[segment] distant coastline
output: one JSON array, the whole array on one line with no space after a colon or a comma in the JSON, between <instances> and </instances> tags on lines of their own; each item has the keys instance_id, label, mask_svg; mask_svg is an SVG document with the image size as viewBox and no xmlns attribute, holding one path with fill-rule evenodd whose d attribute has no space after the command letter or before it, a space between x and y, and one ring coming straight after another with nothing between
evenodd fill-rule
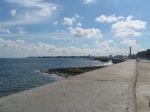
<instances>
[{"instance_id":1,"label":"distant coastline","mask_svg":"<svg viewBox=\"0 0 150 112\"><path fill-rule=\"evenodd\" d=\"M30 56L26 58L94 58L90 56L90 55L88 56Z\"/></svg>"}]
</instances>

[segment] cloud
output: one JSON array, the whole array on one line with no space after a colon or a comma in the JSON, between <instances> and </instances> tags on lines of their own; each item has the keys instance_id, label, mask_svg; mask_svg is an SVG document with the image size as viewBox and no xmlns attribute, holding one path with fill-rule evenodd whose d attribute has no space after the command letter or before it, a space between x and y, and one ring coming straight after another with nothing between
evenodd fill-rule
<instances>
[{"instance_id":1,"label":"cloud","mask_svg":"<svg viewBox=\"0 0 150 112\"><path fill-rule=\"evenodd\" d=\"M21 34L23 34L28 33L21 27L16 28L18 29L18 33Z\"/></svg>"},{"instance_id":2,"label":"cloud","mask_svg":"<svg viewBox=\"0 0 150 112\"><path fill-rule=\"evenodd\" d=\"M104 47L105 48L111 46L109 45L115 41L112 40L106 40L100 43L97 39L94 43L94 46L100 47Z\"/></svg>"},{"instance_id":3,"label":"cloud","mask_svg":"<svg viewBox=\"0 0 150 112\"><path fill-rule=\"evenodd\" d=\"M52 25L56 26L58 23L58 21L56 21L52 23L54 24Z\"/></svg>"},{"instance_id":4,"label":"cloud","mask_svg":"<svg viewBox=\"0 0 150 112\"><path fill-rule=\"evenodd\" d=\"M118 21L119 19L123 19L125 18L121 16L117 17L114 15L109 16L101 15L101 16L96 18L95 21L98 22L103 23L104 22L108 22L109 23Z\"/></svg>"},{"instance_id":5,"label":"cloud","mask_svg":"<svg viewBox=\"0 0 150 112\"><path fill-rule=\"evenodd\" d=\"M126 38L124 39L119 43L127 46L137 46L137 41L134 39L128 39Z\"/></svg>"},{"instance_id":6,"label":"cloud","mask_svg":"<svg viewBox=\"0 0 150 112\"><path fill-rule=\"evenodd\" d=\"M12 4L16 4L15 5L17 8L17 16L16 13L16 9L15 9L10 12L12 16L15 16L15 18L12 18L14 19L10 21L10 20L3 22L0 23L1 26L11 26L15 25L32 24L36 24L34 23L38 24L42 22L46 22L54 16L59 6L54 4L45 2L42 0L6 0L4 1Z\"/></svg>"},{"instance_id":7,"label":"cloud","mask_svg":"<svg viewBox=\"0 0 150 112\"><path fill-rule=\"evenodd\" d=\"M83 19L85 17L82 17L76 13L74 14L75 18Z\"/></svg>"},{"instance_id":8,"label":"cloud","mask_svg":"<svg viewBox=\"0 0 150 112\"><path fill-rule=\"evenodd\" d=\"M4 44L4 39L0 37L0 46L1 48Z\"/></svg>"},{"instance_id":9,"label":"cloud","mask_svg":"<svg viewBox=\"0 0 150 112\"><path fill-rule=\"evenodd\" d=\"M114 42L112 40L108 40L101 42L101 44L100 48L88 48L88 44L85 43L81 48L72 46L66 47L59 47L49 44L41 42L33 43L28 43L24 40L16 39L18 40L10 40L4 39L0 37L0 53L0 57L19 57L36 56L73 56L71 55L77 56L82 55L80 56L87 55L88 57L89 53L91 55L98 56L113 55L113 56L119 54L117 53L122 51L122 50L119 46L117 47L112 47L110 44ZM132 52L135 53L136 53L137 49L136 47L132 47ZM125 44L130 43L130 42L125 42L127 40L124 40L124 42ZM142 49L139 44L139 50L143 50ZM132 40L131 43L135 43L134 41L132 42ZM104 45L105 47L101 46Z\"/></svg>"},{"instance_id":10,"label":"cloud","mask_svg":"<svg viewBox=\"0 0 150 112\"><path fill-rule=\"evenodd\" d=\"M121 48L117 46L113 47L115 46L111 46L112 42L114 45L114 41L112 40L106 40L102 42L101 42L98 40L97 39L94 43L95 48L96 47L99 47L99 52L101 52L101 55L105 56L108 55L106 56L112 55L114 56L119 54L117 53L121 51Z\"/></svg>"},{"instance_id":11,"label":"cloud","mask_svg":"<svg viewBox=\"0 0 150 112\"><path fill-rule=\"evenodd\" d=\"M83 0L83 3L86 4L96 3L96 0Z\"/></svg>"},{"instance_id":12,"label":"cloud","mask_svg":"<svg viewBox=\"0 0 150 112\"><path fill-rule=\"evenodd\" d=\"M31 50L36 50L34 51L41 55L42 54L48 53L49 52L53 52L57 51L56 47L52 45L43 43L42 42L38 42L37 44L30 45L30 49L32 46L33 49Z\"/></svg>"},{"instance_id":13,"label":"cloud","mask_svg":"<svg viewBox=\"0 0 150 112\"><path fill-rule=\"evenodd\" d=\"M78 27L74 28L70 27L69 29L71 34L75 37L86 38L103 38L102 33L101 35L101 30L93 28L89 29L85 29Z\"/></svg>"},{"instance_id":14,"label":"cloud","mask_svg":"<svg viewBox=\"0 0 150 112\"><path fill-rule=\"evenodd\" d=\"M88 47L88 44L83 44L82 47L84 48Z\"/></svg>"},{"instance_id":15,"label":"cloud","mask_svg":"<svg viewBox=\"0 0 150 112\"><path fill-rule=\"evenodd\" d=\"M132 20L133 17L132 16L128 16L125 21L118 21L114 24L113 24L111 28L112 28L112 33L113 31L115 33L115 37L120 37L135 36L140 36L142 33L135 30L145 29L147 24L146 22L139 20Z\"/></svg>"},{"instance_id":16,"label":"cloud","mask_svg":"<svg viewBox=\"0 0 150 112\"><path fill-rule=\"evenodd\" d=\"M52 13L57 10L57 7L56 6L52 6L52 4L50 8L49 6L42 8L44 9L40 9L34 12L35 15L42 17L48 17L52 16Z\"/></svg>"},{"instance_id":17,"label":"cloud","mask_svg":"<svg viewBox=\"0 0 150 112\"><path fill-rule=\"evenodd\" d=\"M51 6L53 6L53 4L47 3L42 0L20 0L20 1L19 0L5 0L6 2L8 2L8 3L13 3L13 4L16 4L22 7L27 7L27 8L40 8L40 9L44 9L49 7L49 8L55 8L55 7L51 7ZM49 6L50 6L50 7Z\"/></svg>"},{"instance_id":18,"label":"cloud","mask_svg":"<svg viewBox=\"0 0 150 112\"><path fill-rule=\"evenodd\" d=\"M14 9L10 11L11 16L15 16L17 12L16 13L16 9Z\"/></svg>"},{"instance_id":19,"label":"cloud","mask_svg":"<svg viewBox=\"0 0 150 112\"><path fill-rule=\"evenodd\" d=\"M20 48L21 45L22 47L25 43L25 41L23 40L18 40L14 41L10 40L4 40L4 39L0 37L0 45L3 46L1 45L5 46L4 45L15 48Z\"/></svg>"},{"instance_id":20,"label":"cloud","mask_svg":"<svg viewBox=\"0 0 150 112\"><path fill-rule=\"evenodd\" d=\"M107 40L103 42L100 44L104 47L108 47L112 42L113 44L113 40Z\"/></svg>"},{"instance_id":21,"label":"cloud","mask_svg":"<svg viewBox=\"0 0 150 112\"><path fill-rule=\"evenodd\" d=\"M82 48L77 48L72 46L68 47L63 47L59 48L50 44L48 44L40 42L33 44L29 44L27 43L23 40L4 40L4 39L0 37L0 52L4 51L0 55L0 57L19 57L36 56L60 56L58 55L65 56L70 56L75 55L73 56L84 55L89 55L89 53L91 53L96 54L97 52L96 51L92 49Z\"/></svg>"},{"instance_id":22,"label":"cloud","mask_svg":"<svg viewBox=\"0 0 150 112\"><path fill-rule=\"evenodd\" d=\"M99 47L101 45L99 41L97 39L94 43L94 47L95 46Z\"/></svg>"},{"instance_id":23,"label":"cloud","mask_svg":"<svg viewBox=\"0 0 150 112\"><path fill-rule=\"evenodd\" d=\"M4 56L7 57L19 57L34 56L39 56L48 55L48 54L57 52L57 48L55 46L39 42L36 44L28 44L23 40L4 40L4 39L0 37L0 46L2 49L0 49L0 53L1 51L2 50L3 52L3 54L0 54L0 57Z\"/></svg>"},{"instance_id":24,"label":"cloud","mask_svg":"<svg viewBox=\"0 0 150 112\"><path fill-rule=\"evenodd\" d=\"M0 26L0 33L10 33L12 32L8 29L2 28Z\"/></svg>"},{"instance_id":25,"label":"cloud","mask_svg":"<svg viewBox=\"0 0 150 112\"><path fill-rule=\"evenodd\" d=\"M77 23L77 26L81 27L83 25L81 23Z\"/></svg>"},{"instance_id":26,"label":"cloud","mask_svg":"<svg viewBox=\"0 0 150 112\"><path fill-rule=\"evenodd\" d=\"M75 18L70 18L64 17L64 21L63 24L66 25L73 25L73 23L75 20Z\"/></svg>"}]
</instances>

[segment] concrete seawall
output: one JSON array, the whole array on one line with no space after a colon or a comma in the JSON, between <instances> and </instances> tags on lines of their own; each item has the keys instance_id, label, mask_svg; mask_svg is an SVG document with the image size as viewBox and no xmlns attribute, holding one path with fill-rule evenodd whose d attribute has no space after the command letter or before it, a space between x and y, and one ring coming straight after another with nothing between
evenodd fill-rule
<instances>
[{"instance_id":1,"label":"concrete seawall","mask_svg":"<svg viewBox=\"0 0 150 112\"><path fill-rule=\"evenodd\" d=\"M0 112L136 112L135 85L137 76L136 61L134 60L130 60L124 62L107 67L93 71L85 73L63 80L50 84L33 89L29 90L5 97L0 99Z\"/></svg>"}]
</instances>

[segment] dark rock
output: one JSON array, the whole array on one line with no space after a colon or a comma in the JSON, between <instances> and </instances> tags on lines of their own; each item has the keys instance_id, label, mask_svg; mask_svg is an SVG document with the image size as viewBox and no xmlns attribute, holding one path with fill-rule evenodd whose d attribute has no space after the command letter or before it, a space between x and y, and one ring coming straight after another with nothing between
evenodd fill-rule
<instances>
[{"instance_id":1,"label":"dark rock","mask_svg":"<svg viewBox=\"0 0 150 112\"><path fill-rule=\"evenodd\" d=\"M95 66L93 67L81 67L67 68L62 68L54 69L40 70L40 72L46 73L53 74L66 78L68 77L77 75L83 73L94 70L99 69L104 67L106 66Z\"/></svg>"}]
</instances>

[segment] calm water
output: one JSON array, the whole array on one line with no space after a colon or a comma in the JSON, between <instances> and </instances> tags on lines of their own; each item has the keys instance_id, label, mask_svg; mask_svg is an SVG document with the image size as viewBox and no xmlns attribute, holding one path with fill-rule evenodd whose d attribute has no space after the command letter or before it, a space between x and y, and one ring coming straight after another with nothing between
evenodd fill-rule
<instances>
[{"instance_id":1,"label":"calm water","mask_svg":"<svg viewBox=\"0 0 150 112\"><path fill-rule=\"evenodd\" d=\"M0 59L0 97L6 96L17 92L29 89L43 85L59 80L59 78L57 77L53 77L52 75L48 75L37 72L42 69L55 68L77 67L90 66L95 66L103 64L99 61L95 61L84 59L80 59L62 58L22 58L20 59Z\"/></svg>"}]
</instances>

